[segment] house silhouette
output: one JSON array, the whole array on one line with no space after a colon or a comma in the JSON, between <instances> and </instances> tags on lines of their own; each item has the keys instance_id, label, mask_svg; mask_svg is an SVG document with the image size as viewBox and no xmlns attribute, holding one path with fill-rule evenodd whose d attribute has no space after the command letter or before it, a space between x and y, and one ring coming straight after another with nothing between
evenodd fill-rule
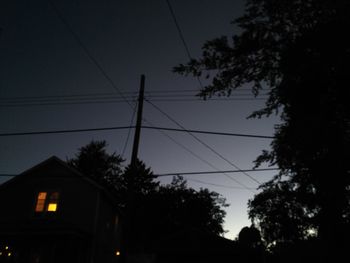
<instances>
[{"instance_id":1,"label":"house silhouette","mask_svg":"<svg viewBox=\"0 0 350 263\"><path fill-rule=\"evenodd\" d=\"M113 196L102 186L95 181L83 175L58 158L54 156L39 164L4 183L0 187L0 262L24 262L28 263L55 262L75 262L79 263L92 262L120 262L121 225L120 221L121 213Z\"/></svg>"}]
</instances>

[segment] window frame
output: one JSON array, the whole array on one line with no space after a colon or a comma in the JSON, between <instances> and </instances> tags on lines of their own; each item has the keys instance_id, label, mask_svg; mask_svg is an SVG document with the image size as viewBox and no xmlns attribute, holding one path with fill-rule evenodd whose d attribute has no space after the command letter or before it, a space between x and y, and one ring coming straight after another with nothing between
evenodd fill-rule
<instances>
[{"instance_id":1,"label":"window frame","mask_svg":"<svg viewBox=\"0 0 350 263\"><path fill-rule=\"evenodd\" d=\"M53 216L57 214L60 210L61 191L58 189L39 189L35 192L34 203L34 207L33 211L35 216L39 217L44 216ZM39 198L40 193L46 193L46 195L42 205L43 207L41 211L37 210ZM56 206L55 210L50 212L49 207L50 204L55 204ZM56 198L52 199L52 195L55 194L56 192L58 196Z\"/></svg>"}]
</instances>

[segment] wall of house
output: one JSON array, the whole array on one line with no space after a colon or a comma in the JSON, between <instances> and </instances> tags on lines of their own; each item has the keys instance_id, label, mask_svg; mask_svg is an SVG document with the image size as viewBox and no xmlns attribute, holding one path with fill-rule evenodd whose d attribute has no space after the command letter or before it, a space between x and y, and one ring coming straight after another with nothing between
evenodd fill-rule
<instances>
[{"instance_id":1,"label":"wall of house","mask_svg":"<svg viewBox=\"0 0 350 263\"><path fill-rule=\"evenodd\" d=\"M0 229L12 229L20 231L31 226L35 228L42 228L73 231L76 233L81 233L82 239L80 237L62 236L55 240L55 246L64 250L64 247L76 246L85 251L83 255L77 255L76 257L80 258L79 262L86 262L93 257L95 262L118 262L119 257L115 254L120 246L120 229L116 223L117 210L115 206L98 186L73 173L59 167L53 169L48 167L22 175L4 187L0 187ZM35 212L36 201L38 193L43 191L59 191L59 197L57 212L45 213L39 213ZM70 251L74 254L74 250Z\"/></svg>"},{"instance_id":2,"label":"wall of house","mask_svg":"<svg viewBox=\"0 0 350 263\"><path fill-rule=\"evenodd\" d=\"M65 178L50 178L46 179L38 178L24 178L17 184L11 184L0 192L0 208L2 211L1 221L11 221L16 220L20 224L30 221L43 220L57 224L57 223L83 231L83 232L92 234L94 229L95 209L97 200L98 190L91 185L83 181L76 178L69 179ZM47 213L39 213L35 212L35 208L37 196L40 191L59 191L59 197L57 212Z\"/></svg>"},{"instance_id":3,"label":"wall of house","mask_svg":"<svg viewBox=\"0 0 350 263\"><path fill-rule=\"evenodd\" d=\"M117 252L121 253L120 241L121 237L120 216L115 212L114 204L105 199L105 195L101 194L100 204L98 214L99 215L96 227L96 259L100 259L104 262L118 262L120 256Z\"/></svg>"}]
</instances>

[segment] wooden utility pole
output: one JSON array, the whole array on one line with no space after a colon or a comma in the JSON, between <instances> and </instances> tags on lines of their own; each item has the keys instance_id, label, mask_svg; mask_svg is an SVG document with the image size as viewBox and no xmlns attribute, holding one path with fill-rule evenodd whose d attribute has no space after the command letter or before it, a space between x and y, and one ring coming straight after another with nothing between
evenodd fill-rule
<instances>
[{"instance_id":1,"label":"wooden utility pole","mask_svg":"<svg viewBox=\"0 0 350 263\"><path fill-rule=\"evenodd\" d=\"M135 222L135 192L135 179L137 175L137 169L138 151L140 139L142 118L144 95L145 76L141 74L141 80L138 101L138 107L134 138L131 160L130 167L131 169L128 180L128 191L127 196L126 211L124 229L123 233L124 250L122 256L122 263L126 263L132 261L131 257L133 252L134 239L133 226Z\"/></svg>"},{"instance_id":2,"label":"wooden utility pole","mask_svg":"<svg viewBox=\"0 0 350 263\"><path fill-rule=\"evenodd\" d=\"M142 117L143 107L144 95L145 75L141 75L141 80L139 94L138 101L138 105L137 118L135 130L133 146L131 161L131 166L134 168L137 162L138 150L140 138L141 129Z\"/></svg>"}]
</instances>

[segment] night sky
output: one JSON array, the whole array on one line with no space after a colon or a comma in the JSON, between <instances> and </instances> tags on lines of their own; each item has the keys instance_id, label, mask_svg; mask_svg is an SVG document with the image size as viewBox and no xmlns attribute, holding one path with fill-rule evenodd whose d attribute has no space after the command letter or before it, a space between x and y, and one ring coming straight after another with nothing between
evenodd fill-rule
<instances>
[{"instance_id":1,"label":"night sky","mask_svg":"<svg viewBox=\"0 0 350 263\"><path fill-rule=\"evenodd\" d=\"M231 97L235 100L223 100L201 101L194 96L200 89L197 79L180 76L171 72L174 66L188 61L188 56L165 0L132 1L108 0L38 0L34 1L18 0L2 0L0 4L0 26L2 30L0 37L0 133L42 131L129 126L133 115L134 97L138 92L141 73L146 75L146 97L170 116L188 129L268 135L273 135L273 127L278 122L276 117L258 120L246 120L249 114L263 106L264 100L253 100L246 86ZM109 145L108 150L122 155L127 138L128 130L121 130L64 134L0 137L0 174L17 174L54 155L64 160L73 156L77 149L93 140L106 140ZM166 132L166 136L157 130L145 130L141 132L139 156L157 174L177 172L232 170L237 169L185 133ZM202 44L207 40L223 35L231 35L240 31L229 22L244 12L244 1L240 0L179 0L170 2L192 57L200 57ZM234 239L241 228L250 224L247 215L247 200L253 196L258 184L243 174L230 174L239 184L224 174L186 176L189 185L195 188L205 187L222 194L230 205L227 211L225 228L229 231L226 236ZM253 168L253 161L263 149L269 149L270 140L263 139L206 135L195 135L241 169ZM150 104L144 103L144 125L179 128ZM249 173L260 182L268 181L275 172ZM127 164L130 160L133 131L123 154ZM168 183L172 177L162 177L161 182ZM121 92L129 104L121 99ZM245 189L241 184L253 190Z\"/></svg>"}]
</instances>

